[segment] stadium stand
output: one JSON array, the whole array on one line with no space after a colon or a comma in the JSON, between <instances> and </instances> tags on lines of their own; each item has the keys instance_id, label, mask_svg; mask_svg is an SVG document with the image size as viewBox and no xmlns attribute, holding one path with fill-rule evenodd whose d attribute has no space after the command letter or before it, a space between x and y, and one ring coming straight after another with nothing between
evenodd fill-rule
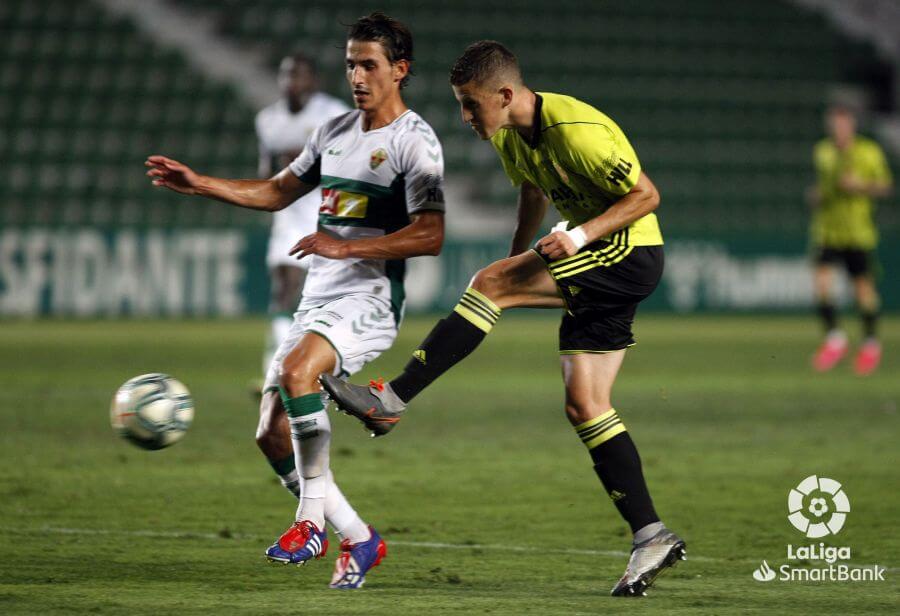
<instances>
[{"instance_id":1,"label":"stadium stand","mask_svg":"<svg viewBox=\"0 0 900 616\"><path fill-rule=\"evenodd\" d=\"M228 86L213 82L189 69L181 55L159 47L138 33L131 22L112 17L90 2L7 0L0 7L0 126L0 150L4 179L0 184L0 226L21 224L118 226L125 225L192 225L269 224L265 216L197 201L188 207L173 194L150 190L141 165L147 153L162 152L178 155L209 172L241 176L254 174L257 150L253 127L254 110L243 103Z\"/></svg>"},{"instance_id":2,"label":"stadium stand","mask_svg":"<svg viewBox=\"0 0 900 616\"><path fill-rule=\"evenodd\" d=\"M668 233L802 230L808 221L801 193L811 177L810 147L822 135L821 112L829 86L854 80L860 62L877 63L872 49L838 34L821 16L781 1L740 2L643 0L638 3L586 3L559 0L551 5L535 0L439 2L435 0L384 0L377 7L409 23L417 39L415 73L407 99L442 135L449 174L470 179L473 198L509 207L514 195L487 145L477 141L461 124L446 82L447 68L467 43L482 37L507 42L520 57L530 86L567 93L590 101L616 119L633 139L646 168L664 193L663 222ZM252 130L252 112L229 87L214 83L191 70L182 58L139 35L128 21L111 18L92 2L6 0L0 8L0 25L11 34L0 39L0 117L4 126L1 146L9 177L0 187L4 221L122 223L265 224L264 218L229 208L175 206L175 197L149 190L137 169L146 153L160 150L181 157L205 171L235 176L253 175L257 150ZM303 48L319 60L326 90L343 94L342 25L373 8L366 2L255 0L176 0L176 4L215 21L221 35L268 55L273 67L284 50ZM900 226L895 215L887 224Z\"/></svg>"}]
</instances>

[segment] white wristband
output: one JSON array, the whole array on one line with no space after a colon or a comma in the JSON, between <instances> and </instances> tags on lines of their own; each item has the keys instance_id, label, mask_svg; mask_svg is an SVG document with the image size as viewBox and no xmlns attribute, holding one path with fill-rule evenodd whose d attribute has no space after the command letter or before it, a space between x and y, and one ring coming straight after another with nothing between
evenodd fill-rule
<instances>
[{"instance_id":1,"label":"white wristband","mask_svg":"<svg viewBox=\"0 0 900 616\"><path fill-rule=\"evenodd\" d=\"M564 232L572 241L575 244L576 250L580 250L587 242L587 237L585 233L580 226L574 228L570 230L565 230Z\"/></svg>"}]
</instances>

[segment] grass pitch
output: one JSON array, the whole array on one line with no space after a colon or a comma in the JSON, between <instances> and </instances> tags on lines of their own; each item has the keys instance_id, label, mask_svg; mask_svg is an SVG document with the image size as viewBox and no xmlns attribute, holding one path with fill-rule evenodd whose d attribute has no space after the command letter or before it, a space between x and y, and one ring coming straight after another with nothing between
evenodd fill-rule
<instances>
[{"instance_id":1,"label":"grass pitch","mask_svg":"<svg viewBox=\"0 0 900 616\"><path fill-rule=\"evenodd\" d=\"M247 383L257 375L264 322L4 322L0 335L0 613L406 614L411 613L579 614L598 613L897 613L900 536L897 532L900 374L900 319L884 320L885 360L880 373L864 380L853 376L846 364L826 376L811 373L807 360L819 337L812 318L639 316L638 346L629 352L614 395L618 411L638 444L656 506L666 523L687 540L689 559L662 577L643 600L629 601L606 596L625 565L629 534L593 474L589 458L563 416L554 318L514 313L506 317L478 351L419 397L399 428L386 438L373 440L350 418L335 414L332 466L340 485L361 514L385 535L390 553L359 593L327 590L334 555L303 568L268 565L262 551L291 522L294 506L254 446L256 411ZM810 544L787 520L787 491L811 473L841 480L853 506L843 530L826 544L852 546L852 565L877 564L888 568L885 582L756 582L750 574L765 559L773 568L786 562L786 544ZM192 388L198 414L184 442L160 452L141 451L112 435L106 414L113 391L128 378L151 370L171 373ZM405 323L394 349L356 378L395 373L435 319L418 317Z\"/></svg>"}]
</instances>

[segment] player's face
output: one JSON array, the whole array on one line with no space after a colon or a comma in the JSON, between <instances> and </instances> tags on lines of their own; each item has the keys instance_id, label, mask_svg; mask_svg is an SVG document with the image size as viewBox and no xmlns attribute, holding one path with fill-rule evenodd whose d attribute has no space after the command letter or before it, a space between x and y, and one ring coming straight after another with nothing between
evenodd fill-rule
<instances>
[{"instance_id":1,"label":"player's face","mask_svg":"<svg viewBox=\"0 0 900 616\"><path fill-rule=\"evenodd\" d=\"M304 62L297 62L293 58L285 57L279 66L278 79L279 88L283 96L290 98L304 98L310 95L316 89L316 82L315 75L308 64Z\"/></svg>"},{"instance_id":2,"label":"player's face","mask_svg":"<svg viewBox=\"0 0 900 616\"><path fill-rule=\"evenodd\" d=\"M469 124L482 140L488 140L501 128L508 123L508 101L503 92L480 85L471 81L460 86L452 86L456 98L459 103L463 122Z\"/></svg>"},{"instance_id":3,"label":"player's face","mask_svg":"<svg viewBox=\"0 0 900 616\"><path fill-rule=\"evenodd\" d=\"M856 131L856 123L855 118L851 112L845 109L837 108L829 111L826 118L826 123L827 129L833 140L840 146L844 146L848 144L852 141Z\"/></svg>"},{"instance_id":4,"label":"player's face","mask_svg":"<svg viewBox=\"0 0 900 616\"><path fill-rule=\"evenodd\" d=\"M389 97L399 92L399 83L406 74L409 65L404 61L391 63L381 43L373 41L359 41L351 39L347 41L346 54L346 75L352 91L355 106L364 111L376 109Z\"/></svg>"}]
</instances>

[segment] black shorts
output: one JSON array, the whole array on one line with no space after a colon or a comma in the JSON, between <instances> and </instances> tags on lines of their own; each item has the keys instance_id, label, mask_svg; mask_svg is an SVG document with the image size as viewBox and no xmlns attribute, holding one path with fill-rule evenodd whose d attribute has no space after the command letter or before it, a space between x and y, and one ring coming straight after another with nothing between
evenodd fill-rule
<instances>
[{"instance_id":1,"label":"black shorts","mask_svg":"<svg viewBox=\"0 0 900 616\"><path fill-rule=\"evenodd\" d=\"M873 274L875 269L874 262L874 252L862 249L850 249L823 247L820 247L816 250L815 261L818 264L843 265L850 276L856 277Z\"/></svg>"},{"instance_id":2,"label":"black shorts","mask_svg":"<svg viewBox=\"0 0 900 616\"><path fill-rule=\"evenodd\" d=\"M624 349L634 344L632 325L638 303L650 295L658 285L663 271L664 258L662 246L617 246L605 241L598 241L584 247L577 255L552 262L536 251L546 263L565 301L567 310L560 325L559 348L561 354L594 353Z\"/></svg>"}]
</instances>

